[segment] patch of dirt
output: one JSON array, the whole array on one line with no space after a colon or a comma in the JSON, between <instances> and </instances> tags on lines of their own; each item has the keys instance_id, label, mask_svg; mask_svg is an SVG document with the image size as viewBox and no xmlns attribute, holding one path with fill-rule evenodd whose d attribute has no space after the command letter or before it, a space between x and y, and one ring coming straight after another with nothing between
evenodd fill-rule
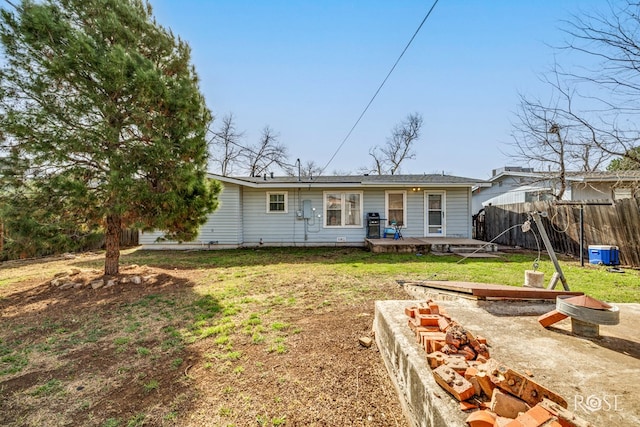
<instances>
[{"instance_id":1,"label":"patch of dirt","mask_svg":"<svg viewBox=\"0 0 640 427\"><path fill-rule=\"evenodd\" d=\"M233 321L237 332L232 335L232 346L217 335L202 339L188 340L199 325L217 326L211 321L219 303L194 295L193 288L204 273L196 269L151 268L143 266L123 269L117 280L129 282L93 289L92 284L102 276L95 270L72 271L69 277L77 285L62 290L60 284L40 275L0 287L0 425L7 426L143 426L168 425L191 426L405 426L406 422L395 391L376 346L365 348L358 343L358 337L370 336L374 311L373 301L336 301L313 310L303 304L277 306L257 312L285 331L254 327L242 313ZM408 296L399 288L390 286L385 292L388 299L404 299ZM144 279L138 285L134 276Z\"/></svg>"}]
</instances>

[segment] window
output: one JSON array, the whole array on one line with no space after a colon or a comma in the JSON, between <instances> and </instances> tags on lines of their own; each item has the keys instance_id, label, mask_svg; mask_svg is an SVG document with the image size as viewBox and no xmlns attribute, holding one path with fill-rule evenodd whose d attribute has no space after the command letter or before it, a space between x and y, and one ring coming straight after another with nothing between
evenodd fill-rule
<instances>
[{"instance_id":1,"label":"window","mask_svg":"<svg viewBox=\"0 0 640 427\"><path fill-rule=\"evenodd\" d=\"M268 213L287 213L288 199L288 192L267 192L267 204L266 208Z\"/></svg>"},{"instance_id":2,"label":"window","mask_svg":"<svg viewBox=\"0 0 640 427\"><path fill-rule=\"evenodd\" d=\"M362 193L340 192L325 192L324 197L325 227L362 227Z\"/></svg>"},{"instance_id":3,"label":"window","mask_svg":"<svg viewBox=\"0 0 640 427\"><path fill-rule=\"evenodd\" d=\"M405 227L406 221L406 191L388 191L385 193L386 199L386 215L387 225L391 225L395 223L396 225Z\"/></svg>"}]
</instances>

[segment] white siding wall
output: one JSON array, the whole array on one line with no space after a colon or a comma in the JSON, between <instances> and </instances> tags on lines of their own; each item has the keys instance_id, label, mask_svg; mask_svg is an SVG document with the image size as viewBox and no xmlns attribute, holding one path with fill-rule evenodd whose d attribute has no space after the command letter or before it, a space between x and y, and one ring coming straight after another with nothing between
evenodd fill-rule
<instances>
[{"instance_id":1,"label":"white siding wall","mask_svg":"<svg viewBox=\"0 0 640 427\"><path fill-rule=\"evenodd\" d=\"M446 237L456 237L471 238L470 231L471 216L472 215L469 209L469 191L465 188L458 189L450 189L446 191Z\"/></svg>"},{"instance_id":2,"label":"white siding wall","mask_svg":"<svg viewBox=\"0 0 640 427\"><path fill-rule=\"evenodd\" d=\"M249 245L258 245L261 239L264 244L277 245L299 245L330 244L337 243L338 238L344 238L347 244L363 244L366 234L364 218L361 227L353 228L324 228L323 195L323 190L295 189L282 190L288 192L288 213L266 213L266 192L279 190L270 190L245 188L243 193L244 199L244 213L243 217L244 231L244 244ZM312 218L308 220L301 219L296 215L297 211L302 211L304 200L310 200L312 209ZM363 216L367 211L367 201L370 193L365 193L364 198ZM341 192L362 191L357 189L340 189Z\"/></svg>"},{"instance_id":3,"label":"white siding wall","mask_svg":"<svg viewBox=\"0 0 640 427\"><path fill-rule=\"evenodd\" d=\"M571 185L572 191L572 200L601 200L605 199L610 200L612 196L611 184L605 183L590 184L580 183L574 183Z\"/></svg>"},{"instance_id":4,"label":"white siding wall","mask_svg":"<svg viewBox=\"0 0 640 427\"><path fill-rule=\"evenodd\" d=\"M376 212L385 218L385 189L374 189L346 188L335 191L342 192L362 192L363 196L362 223L360 227L332 228L324 228L323 189L257 189L226 183L220 197L220 205L217 211L209 215L208 221L201 227L201 231L196 241L190 243L186 242L182 245L207 245L211 241L220 246L259 245L261 240L266 245L323 245L332 244L363 245L367 233L366 216L368 212ZM469 189L465 188L437 189L446 191L446 227L447 236L456 237L470 237ZM421 237L425 236L424 223L424 191L414 192L407 190L407 225L402 231L404 237ZM282 192L287 191L287 213L267 213L267 192ZM146 247L165 247L178 244L178 242L155 242L162 232L154 232L140 234L140 243ZM310 200L312 209L312 218L308 220L300 219L296 212L303 210L303 200Z\"/></svg>"},{"instance_id":5,"label":"white siding wall","mask_svg":"<svg viewBox=\"0 0 640 427\"><path fill-rule=\"evenodd\" d=\"M480 187L474 194L472 199L473 203L472 205L473 213L475 214L483 208L482 203L487 200L507 192L512 189L522 186L529 181L520 177L506 176L499 180L492 182L491 187Z\"/></svg>"},{"instance_id":6,"label":"white siding wall","mask_svg":"<svg viewBox=\"0 0 640 427\"><path fill-rule=\"evenodd\" d=\"M219 205L217 210L208 216L207 222L201 226L199 234L196 240L192 242L185 242L181 245L208 245L210 241L218 245L223 245L236 246L242 243L242 226L241 203L242 197L239 186L234 184L225 184L219 198ZM140 233L139 244L147 246L167 246L179 244L179 242L171 241L165 241L157 242L156 240L164 234L160 231Z\"/></svg>"},{"instance_id":7,"label":"white siding wall","mask_svg":"<svg viewBox=\"0 0 640 427\"><path fill-rule=\"evenodd\" d=\"M415 192L411 191L407 191L407 222L406 227L402 229L402 235L405 237L424 237L425 233L424 224L425 220L424 213L424 201L425 196L424 192L420 191Z\"/></svg>"}]
</instances>

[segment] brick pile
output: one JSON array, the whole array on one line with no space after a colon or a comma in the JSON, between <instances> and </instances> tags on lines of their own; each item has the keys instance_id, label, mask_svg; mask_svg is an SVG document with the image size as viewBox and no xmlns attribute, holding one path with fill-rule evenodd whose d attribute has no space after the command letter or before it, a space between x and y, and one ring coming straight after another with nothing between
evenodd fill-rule
<instances>
[{"instance_id":1,"label":"brick pile","mask_svg":"<svg viewBox=\"0 0 640 427\"><path fill-rule=\"evenodd\" d=\"M532 380L533 373L527 372L523 374L514 370L491 358L486 338L475 335L453 320L444 309L430 299L417 305L405 308L405 314L409 317L408 325L415 334L416 340L426 353L426 359L436 382L451 395L460 402L460 410L471 412L465 421L472 427L594 427L566 409L568 404L562 397Z\"/></svg>"}]
</instances>

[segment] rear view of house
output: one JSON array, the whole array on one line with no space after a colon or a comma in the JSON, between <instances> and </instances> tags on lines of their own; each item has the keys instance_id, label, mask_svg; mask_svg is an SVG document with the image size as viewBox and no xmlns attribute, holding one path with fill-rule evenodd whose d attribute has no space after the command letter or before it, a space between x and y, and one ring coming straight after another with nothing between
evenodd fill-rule
<instances>
[{"instance_id":1,"label":"rear view of house","mask_svg":"<svg viewBox=\"0 0 640 427\"><path fill-rule=\"evenodd\" d=\"M140 242L146 248L237 247L244 246L323 246L330 245L363 246L367 238L383 237L383 233L375 235L370 218L377 218L381 229L394 225L401 227L404 237L471 237L471 190L474 186L487 185L482 180L435 174L382 176L376 175L322 176L313 178L283 177L230 177L209 175L224 185L218 210L210 215L208 220L201 228L197 241L185 243L162 241L162 232L141 233Z\"/></svg>"}]
</instances>

